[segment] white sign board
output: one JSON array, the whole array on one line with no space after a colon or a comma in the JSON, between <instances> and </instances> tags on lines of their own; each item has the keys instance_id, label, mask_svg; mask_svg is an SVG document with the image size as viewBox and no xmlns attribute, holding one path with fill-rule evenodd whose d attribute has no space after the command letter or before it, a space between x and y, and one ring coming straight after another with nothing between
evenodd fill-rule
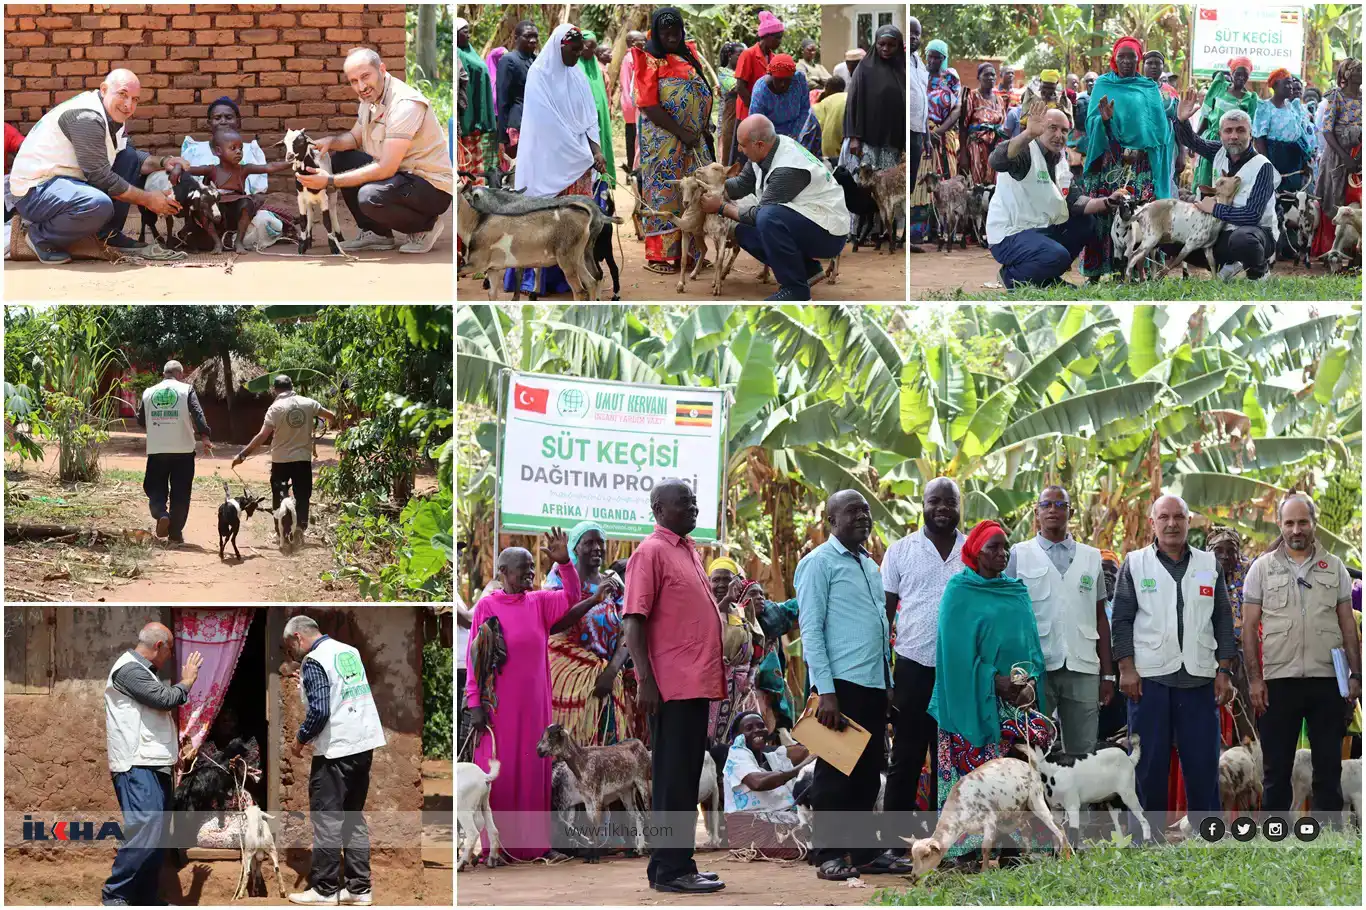
<instances>
[{"instance_id":1,"label":"white sign board","mask_svg":"<svg viewBox=\"0 0 1366 910\"><path fill-rule=\"evenodd\" d=\"M643 539L655 529L649 502L652 487L668 478L682 479L695 491L699 513L692 537L701 543L718 540L726 419L724 390L647 385L513 372L507 390L500 473L500 521L502 531L539 532L556 525L566 529L583 520L596 521L612 539Z\"/></svg>"},{"instance_id":2,"label":"white sign board","mask_svg":"<svg viewBox=\"0 0 1366 910\"><path fill-rule=\"evenodd\" d=\"M1293 75L1302 76L1304 44L1304 15L1302 6L1262 7L1250 4L1236 6L1196 7L1193 26L1192 73L1207 76L1228 69L1229 59L1240 56L1248 56L1253 64L1252 80L1264 80L1274 69L1285 68Z\"/></svg>"}]
</instances>

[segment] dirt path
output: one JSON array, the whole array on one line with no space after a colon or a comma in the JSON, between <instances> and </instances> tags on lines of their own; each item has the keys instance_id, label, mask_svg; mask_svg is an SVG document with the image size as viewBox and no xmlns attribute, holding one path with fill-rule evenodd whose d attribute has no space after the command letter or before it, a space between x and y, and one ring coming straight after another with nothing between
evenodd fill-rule
<instances>
[{"instance_id":1,"label":"dirt path","mask_svg":"<svg viewBox=\"0 0 1366 910\"><path fill-rule=\"evenodd\" d=\"M616 226L613 248L621 276L621 297L623 301L717 300L711 294L712 271L708 268L699 273L697 281L689 279L685 293L677 293L678 275L659 275L645 269L644 241L636 239L630 216L634 199L628 190L621 188L614 193L617 212L627 223ZM822 281L812 289L813 301L854 301L903 300L905 293L905 253L899 250L894 256L864 248L856 254L846 247L837 284ZM747 253L742 253L725 281L722 299L761 300L776 292L777 288L771 279L764 285L758 281L763 268ZM487 299L487 291L471 276L461 275L457 283L457 299L476 302ZM604 281L599 295L603 301L611 298L610 274L604 264ZM567 293L544 298L552 300L569 300ZM499 288L499 299L511 297Z\"/></svg>"},{"instance_id":2,"label":"dirt path","mask_svg":"<svg viewBox=\"0 0 1366 910\"><path fill-rule=\"evenodd\" d=\"M364 251L355 262L315 254L326 251L321 227L316 227L312 255L297 257L290 243L278 243L263 252L238 255L229 274L222 266L192 267L121 265L100 261L76 261L64 266L47 266L31 261L4 261L5 298L12 301L69 300L207 301L248 300L253 302L302 301L352 302L450 300L454 235L453 212L443 215L443 232L432 251L426 254L404 254L394 251ZM351 240L359 233L347 210L341 205L341 230ZM140 214L133 208L126 223L126 233L135 238L141 225ZM292 196L276 193L268 198L291 211L295 204Z\"/></svg>"},{"instance_id":3,"label":"dirt path","mask_svg":"<svg viewBox=\"0 0 1366 910\"><path fill-rule=\"evenodd\" d=\"M843 905L867 903L881 886L904 884L899 877L875 876L863 881L869 887L851 888L846 884L818 880L813 867L803 862L740 862L719 851L696 854L700 870L717 872L727 887L716 895L688 896L655 892L648 887L646 876L647 859L611 856L592 866L578 859L550 867L540 863L500 867L492 871L481 865L472 871L457 873L456 900L458 906L525 905L545 904L548 900L566 905L689 906L744 905L754 906Z\"/></svg>"},{"instance_id":4,"label":"dirt path","mask_svg":"<svg viewBox=\"0 0 1366 910\"><path fill-rule=\"evenodd\" d=\"M454 868L453 809L454 781L453 774L453 761L428 759L422 762L423 814L422 852L425 866L430 869L444 869L451 873Z\"/></svg>"}]
</instances>

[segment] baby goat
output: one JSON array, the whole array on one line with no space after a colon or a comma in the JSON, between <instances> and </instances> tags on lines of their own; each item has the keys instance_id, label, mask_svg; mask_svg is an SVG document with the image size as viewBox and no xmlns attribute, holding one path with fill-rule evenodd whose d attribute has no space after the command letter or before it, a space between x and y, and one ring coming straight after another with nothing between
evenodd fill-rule
<instances>
[{"instance_id":1,"label":"baby goat","mask_svg":"<svg viewBox=\"0 0 1366 910\"><path fill-rule=\"evenodd\" d=\"M338 255L342 254L341 244L344 240L338 227L334 227L329 208L328 190L305 189L296 176L306 170L316 172L322 168L321 155L317 147L304 131L291 129L287 131L282 143L286 149L286 161L290 163L295 173L300 234L298 254L303 256L311 246L315 211L319 212L327 238L330 252Z\"/></svg>"},{"instance_id":2,"label":"baby goat","mask_svg":"<svg viewBox=\"0 0 1366 910\"><path fill-rule=\"evenodd\" d=\"M220 560L224 559L225 544L231 542L235 556L239 561L242 557L237 547L236 541L243 514L249 518L263 501L265 497L253 497L245 487L241 497L232 498L227 482L223 483L226 501L218 507L218 531L220 539Z\"/></svg>"},{"instance_id":3,"label":"baby goat","mask_svg":"<svg viewBox=\"0 0 1366 910\"><path fill-rule=\"evenodd\" d=\"M597 825L609 805L615 800L620 800L629 813L636 832L636 850L641 853L645 850L643 809L651 804L651 761L649 752L639 740L632 739L610 746L580 746L560 724L550 724L536 745L536 755L543 758L551 756L562 759L573 774L583 799L590 824ZM601 848L586 852L585 862L597 863Z\"/></svg>"},{"instance_id":4,"label":"baby goat","mask_svg":"<svg viewBox=\"0 0 1366 910\"><path fill-rule=\"evenodd\" d=\"M244 825L241 841L241 874L234 900L238 900L248 892L248 886L256 871L261 871L264 886L264 875L262 864L268 855L275 868L279 898L285 898L285 892L275 842L267 821L275 818L253 804L244 809Z\"/></svg>"}]
</instances>

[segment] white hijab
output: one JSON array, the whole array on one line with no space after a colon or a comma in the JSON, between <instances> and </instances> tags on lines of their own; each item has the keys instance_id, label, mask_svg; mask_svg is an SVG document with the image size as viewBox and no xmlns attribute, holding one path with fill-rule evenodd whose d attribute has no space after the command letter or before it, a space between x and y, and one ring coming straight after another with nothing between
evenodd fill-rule
<instances>
[{"instance_id":1,"label":"white hijab","mask_svg":"<svg viewBox=\"0 0 1366 910\"><path fill-rule=\"evenodd\" d=\"M560 24L528 71L523 102L523 116L516 161L515 189L525 188L528 196L549 197L557 195L581 177L592 166L593 158L587 139L600 142L596 108L591 89L583 69L577 65L566 67L562 60L562 43L572 24Z\"/></svg>"}]
</instances>

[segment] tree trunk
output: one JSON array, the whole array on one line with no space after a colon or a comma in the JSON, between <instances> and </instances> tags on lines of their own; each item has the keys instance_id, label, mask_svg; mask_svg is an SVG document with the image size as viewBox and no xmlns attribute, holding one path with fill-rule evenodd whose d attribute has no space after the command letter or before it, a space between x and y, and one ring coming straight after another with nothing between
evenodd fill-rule
<instances>
[{"instance_id":1,"label":"tree trunk","mask_svg":"<svg viewBox=\"0 0 1366 910\"><path fill-rule=\"evenodd\" d=\"M619 76L621 67L626 55L626 36L629 31L645 31L649 20L648 7L643 5L632 6L619 22L619 29L612 43L612 62L607 69L614 84L620 85Z\"/></svg>"},{"instance_id":2,"label":"tree trunk","mask_svg":"<svg viewBox=\"0 0 1366 910\"><path fill-rule=\"evenodd\" d=\"M431 4L418 4L416 62L424 78L435 81L438 77L436 41L436 7Z\"/></svg>"},{"instance_id":3,"label":"tree trunk","mask_svg":"<svg viewBox=\"0 0 1366 910\"><path fill-rule=\"evenodd\" d=\"M521 6L512 4L505 7L502 19L483 49L481 57L486 58L494 48L499 46L508 47L511 39L513 28L520 19Z\"/></svg>"},{"instance_id":4,"label":"tree trunk","mask_svg":"<svg viewBox=\"0 0 1366 910\"><path fill-rule=\"evenodd\" d=\"M224 438L230 442L235 440L235 416L233 406L233 401L235 397L235 380L232 370L230 353L226 352L220 355L223 372L223 378L226 391L226 404L228 415L228 432Z\"/></svg>"}]
</instances>

